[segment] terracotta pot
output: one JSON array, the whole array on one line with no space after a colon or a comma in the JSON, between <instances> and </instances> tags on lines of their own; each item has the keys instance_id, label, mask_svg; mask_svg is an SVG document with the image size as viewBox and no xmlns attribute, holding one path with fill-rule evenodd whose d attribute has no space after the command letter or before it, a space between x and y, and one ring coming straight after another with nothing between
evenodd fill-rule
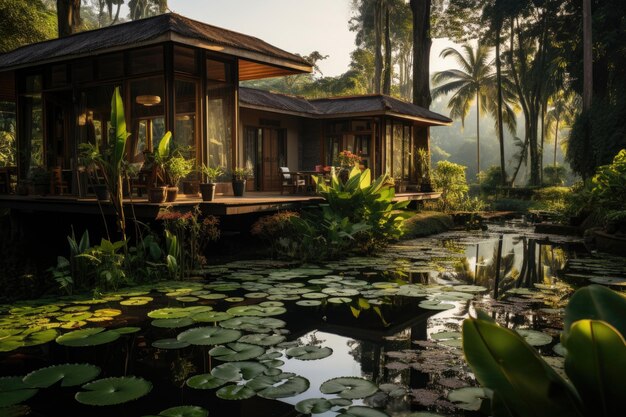
<instances>
[{"instance_id":1,"label":"terracotta pot","mask_svg":"<svg viewBox=\"0 0 626 417\"><path fill-rule=\"evenodd\" d=\"M148 191L148 201L151 203L161 203L165 201L166 195L167 187L153 187L155 188L150 188Z\"/></svg>"},{"instance_id":2,"label":"terracotta pot","mask_svg":"<svg viewBox=\"0 0 626 417\"><path fill-rule=\"evenodd\" d=\"M215 197L216 184L214 183L204 183L200 184L200 189L202 196L202 200L205 201L213 201Z\"/></svg>"},{"instance_id":3,"label":"terracotta pot","mask_svg":"<svg viewBox=\"0 0 626 417\"><path fill-rule=\"evenodd\" d=\"M172 202L176 201L179 189L178 187L167 187L166 196L166 201L168 202Z\"/></svg>"}]
</instances>

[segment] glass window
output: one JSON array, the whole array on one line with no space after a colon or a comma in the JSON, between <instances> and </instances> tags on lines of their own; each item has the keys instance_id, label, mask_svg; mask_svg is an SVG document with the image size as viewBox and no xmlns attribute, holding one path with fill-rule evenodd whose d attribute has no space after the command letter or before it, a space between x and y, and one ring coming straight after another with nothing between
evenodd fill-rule
<instances>
[{"instance_id":1,"label":"glass window","mask_svg":"<svg viewBox=\"0 0 626 417\"><path fill-rule=\"evenodd\" d=\"M160 46L143 49L136 50L129 52L129 72L132 74L139 74L151 72L163 71L163 48Z\"/></svg>"},{"instance_id":2,"label":"glass window","mask_svg":"<svg viewBox=\"0 0 626 417\"><path fill-rule=\"evenodd\" d=\"M41 94L37 94L31 93L31 94L21 97L20 101L22 113L21 122L21 148L23 151L21 157L22 167L22 173L27 175L31 169L38 167L43 167L45 163L43 135L43 122L42 99Z\"/></svg>"},{"instance_id":3,"label":"glass window","mask_svg":"<svg viewBox=\"0 0 626 417\"><path fill-rule=\"evenodd\" d=\"M131 110L132 118L132 132L136 134L133 135L132 160L135 162L140 162L144 160L144 152L151 152L157 147L160 140L165 132L165 123L164 82L163 77L152 77L132 81L130 85L130 94L132 102Z\"/></svg>"},{"instance_id":4,"label":"glass window","mask_svg":"<svg viewBox=\"0 0 626 417\"><path fill-rule=\"evenodd\" d=\"M327 137L326 152L326 165L331 166L336 165L338 156L340 151L341 151L340 147L341 143L340 136L334 135Z\"/></svg>"},{"instance_id":5,"label":"glass window","mask_svg":"<svg viewBox=\"0 0 626 417\"><path fill-rule=\"evenodd\" d=\"M215 85L207 87L207 121L208 163L214 167L219 166L228 171L232 166L232 131L234 111L234 105L233 88L228 85Z\"/></svg>"},{"instance_id":6,"label":"glass window","mask_svg":"<svg viewBox=\"0 0 626 417\"><path fill-rule=\"evenodd\" d=\"M177 79L175 82L175 99L176 117L175 134L173 138L175 146L188 158L196 158L196 100L197 82Z\"/></svg>"},{"instance_id":7,"label":"glass window","mask_svg":"<svg viewBox=\"0 0 626 417\"><path fill-rule=\"evenodd\" d=\"M393 174L392 169L392 157L393 153L392 146L392 124L391 120L387 120L385 126L386 126L385 139L385 173L391 175Z\"/></svg>"},{"instance_id":8,"label":"glass window","mask_svg":"<svg viewBox=\"0 0 626 417\"><path fill-rule=\"evenodd\" d=\"M106 126L109 121L111 108L110 107L111 100L114 90L115 85L106 85L81 90L79 97L79 111L77 117L77 121L79 137L79 143L89 143L101 145L107 143L108 139L108 130L103 130L102 126Z\"/></svg>"},{"instance_id":9,"label":"glass window","mask_svg":"<svg viewBox=\"0 0 626 417\"><path fill-rule=\"evenodd\" d=\"M395 178L402 177L402 166L404 149L403 148L403 126L397 122L393 121L393 175Z\"/></svg>"},{"instance_id":10,"label":"glass window","mask_svg":"<svg viewBox=\"0 0 626 417\"><path fill-rule=\"evenodd\" d=\"M15 166L17 165L16 156L17 158L16 133L16 116L15 103L2 101L0 104L0 167Z\"/></svg>"},{"instance_id":11,"label":"glass window","mask_svg":"<svg viewBox=\"0 0 626 417\"><path fill-rule=\"evenodd\" d=\"M410 165L411 149L412 151L411 142L411 125L404 125L403 148L404 149L403 156L403 168L402 172L405 179L409 178Z\"/></svg>"}]
</instances>

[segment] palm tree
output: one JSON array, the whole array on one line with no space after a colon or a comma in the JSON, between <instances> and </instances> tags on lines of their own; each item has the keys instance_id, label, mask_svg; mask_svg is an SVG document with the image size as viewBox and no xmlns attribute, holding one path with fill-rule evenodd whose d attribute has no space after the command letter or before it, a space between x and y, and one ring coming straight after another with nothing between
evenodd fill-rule
<instances>
[{"instance_id":1,"label":"palm tree","mask_svg":"<svg viewBox=\"0 0 626 417\"><path fill-rule=\"evenodd\" d=\"M453 48L446 48L439 55L444 58L453 57L461 69L451 69L434 73L432 80L436 86L432 91L433 98L451 93L454 93L447 106L451 109L450 118L460 118L464 127L464 121L472 104L476 101L477 165L477 172L480 173L480 112L489 109L495 80L495 75L491 70L491 66L488 62L490 48L480 44L474 49L470 44L466 44L462 47L466 55Z\"/></svg>"}]
</instances>

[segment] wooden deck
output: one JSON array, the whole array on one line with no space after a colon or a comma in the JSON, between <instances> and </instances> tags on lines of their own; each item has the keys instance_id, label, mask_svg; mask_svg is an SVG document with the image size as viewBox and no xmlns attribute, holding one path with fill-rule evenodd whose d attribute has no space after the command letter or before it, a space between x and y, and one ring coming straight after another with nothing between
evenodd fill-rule
<instances>
[{"instance_id":1,"label":"wooden deck","mask_svg":"<svg viewBox=\"0 0 626 417\"><path fill-rule=\"evenodd\" d=\"M167 203L149 203L146 198L133 197L123 200L127 211L134 210L136 216L140 218L155 218L163 208L170 207L184 211L199 206L203 213L221 216L255 213L272 212L279 210L296 210L307 205L318 204L324 200L320 197L313 195L300 195L288 194L282 195L278 192L247 192L244 197L224 196L216 196L215 201L205 202L198 196L179 195L175 202ZM31 212L67 213L88 214L113 214L113 210L109 202L98 202L95 197L81 198L74 196L34 196L4 195L0 194L0 208L8 208L20 211ZM396 194L396 201L437 199L440 193L412 193Z\"/></svg>"}]
</instances>

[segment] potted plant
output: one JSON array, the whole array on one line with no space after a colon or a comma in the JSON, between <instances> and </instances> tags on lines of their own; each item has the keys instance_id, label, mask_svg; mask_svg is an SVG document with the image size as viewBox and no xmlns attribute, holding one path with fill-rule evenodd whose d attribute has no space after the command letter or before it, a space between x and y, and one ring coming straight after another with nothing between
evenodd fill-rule
<instances>
[{"instance_id":1,"label":"potted plant","mask_svg":"<svg viewBox=\"0 0 626 417\"><path fill-rule=\"evenodd\" d=\"M202 164L202 172L207 182L200 184L200 189L202 196L203 201L213 201L215 194L216 183L219 177L220 177L225 173L221 167L212 167Z\"/></svg>"},{"instance_id":2,"label":"potted plant","mask_svg":"<svg viewBox=\"0 0 626 417\"><path fill-rule=\"evenodd\" d=\"M428 150L421 148L418 149L416 154L417 158L417 162L418 180L420 187L420 192L432 192L433 190L431 181L430 176L430 154Z\"/></svg>"},{"instance_id":3,"label":"potted plant","mask_svg":"<svg viewBox=\"0 0 626 417\"><path fill-rule=\"evenodd\" d=\"M110 193L108 188L106 182L101 179L97 172L99 169L103 175L107 175L104 169L106 165L105 158L101 153L97 145L90 143L84 143L79 145L80 156L82 163L88 168L86 168L89 173L89 181L98 201L108 201L110 198Z\"/></svg>"},{"instance_id":4,"label":"potted plant","mask_svg":"<svg viewBox=\"0 0 626 417\"><path fill-rule=\"evenodd\" d=\"M166 201L171 202L175 201L177 197L179 189L178 185L181 179L182 179L189 175L195 168L195 159L185 159L178 151L173 155L168 158L165 164L165 169L168 182Z\"/></svg>"},{"instance_id":5,"label":"potted plant","mask_svg":"<svg viewBox=\"0 0 626 417\"><path fill-rule=\"evenodd\" d=\"M160 203L165 202L167 190L167 174L166 167L170 154L169 148L171 137L171 132L167 131L160 141L157 150L152 154L146 154L147 162L152 165L152 173L151 177L154 181L148 189L148 201L151 203Z\"/></svg>"},{"instance_id":6,"label":"potted plant","mask_svg":"<svg viewBox=\"0 0 626 417\"><path fill-rule=\"evenodd\" d=\"M43 167L33 167L29 174L29 178L33 184L34 193L40 195L45 195L49 193L51 185L50 180L50 173Z\"/></svg>"},{"instance_id":7,"label":"potted plant","mask_svg":"<svg viewBox=\"0 0 626 417\"><path fill-rule=\"evenodd\" d=\"M236 167L232 172L232 185L234 196L239 197L243 196L245 191L246 181L249 175L248 169Z\"/></svg>"}]
</instances>

